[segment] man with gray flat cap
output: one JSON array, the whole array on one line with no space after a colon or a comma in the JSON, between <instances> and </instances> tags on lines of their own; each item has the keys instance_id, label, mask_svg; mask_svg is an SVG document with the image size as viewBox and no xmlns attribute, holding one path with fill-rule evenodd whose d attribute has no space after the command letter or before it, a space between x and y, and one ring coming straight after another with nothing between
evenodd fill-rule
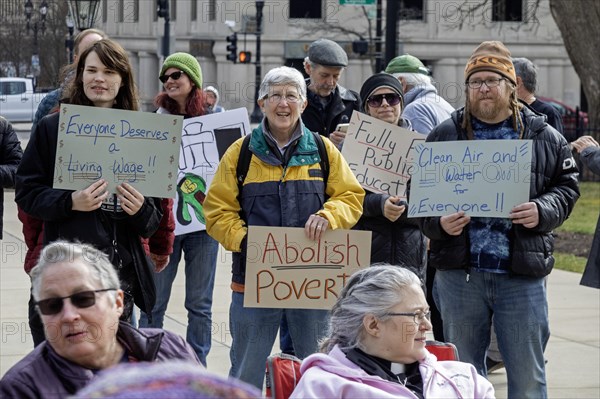
<instances>
[{"instance_id":1,"label":"man with gray flat cap","mask_svg":"<svg viewBox=\"0 0 600 399\"><path fill-rule=\"evenodd\" d=\"M309 76L307 80L308 96L308 105L301 116L305 125L311 130L329 138L339 148L345 136L345 131L336 131L337 124L349 122L353 110L360 110L361 101L359 95L354 91L345 88L337 84L342 73L348 64L348 57L345 51L336 42L326 39L319 39L309 45L308 54L304 61L304 69Z\"/></svg>"}]
</instances>

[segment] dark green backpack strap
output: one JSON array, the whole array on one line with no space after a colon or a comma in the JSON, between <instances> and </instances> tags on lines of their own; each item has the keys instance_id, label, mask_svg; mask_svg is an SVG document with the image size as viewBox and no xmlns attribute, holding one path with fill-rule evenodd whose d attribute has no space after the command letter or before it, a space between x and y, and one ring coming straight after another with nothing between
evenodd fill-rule
<instances>
[{"instance_id":1,"label":"dark green backpack strap","mask_svg":"<svg viewBox=\"0 0 600 399\"><path fill-rule=\"evenodd\" d=\"M318 133L312 132L316 142L321 161L320 162L320 166L323 173L323 179L325 187L327 187L328 177L329 177L330 167L327 150L323 141L323 139Z\"/></svg>"},{"instance_id":2,"label":"dark green backpack strap","mask_svg":"<svg viewBox=\"0 0 600 399\"><path fill-rule=\"evenodd\" d=\"M252 154L249 150L249 146L250 140L251 135L246 135L244 138L241 146L236 169L236 174L238 189L239 194L241 194L242 188L251 162Z\"/></svg>"}]
</instances>

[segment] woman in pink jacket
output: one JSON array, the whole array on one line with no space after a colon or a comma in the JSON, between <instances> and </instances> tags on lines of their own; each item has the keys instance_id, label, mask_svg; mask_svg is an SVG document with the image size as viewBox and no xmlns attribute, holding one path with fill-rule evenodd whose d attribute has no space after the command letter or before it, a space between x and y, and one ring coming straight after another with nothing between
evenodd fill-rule
<instances>
[{"instance_id":1,"label":"woman in pink jacket","mask_svg":"<svg viewBox=\"0 0 600 399\"><path fill-rule=\"evenodd\" d=\"M417 275L405 269L383 265L364 269L351 276L332 310L328 337L322 342L321 353L312 355L304 360L301 367L302 378L290 398L495 398L494 390L490 382L478 374L471 364L454 361L439 361L425 349L426 333L432 328L429 318L430 312Z\"/></svg>"}]
</instances>

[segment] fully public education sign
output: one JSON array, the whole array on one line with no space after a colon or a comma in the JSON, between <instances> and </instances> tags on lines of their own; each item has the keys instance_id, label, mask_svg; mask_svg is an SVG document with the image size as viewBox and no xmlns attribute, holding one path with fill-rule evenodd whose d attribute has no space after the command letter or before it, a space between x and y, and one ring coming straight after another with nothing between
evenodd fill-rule
<instances>
[{"instance_id":1,"label":"fully public education sign","mask_svg":"<svg viewBox=\"0 0 600 399\"><path fill-rule=\"evenodd\" d=\"M132 185L145 196L162 197L175 197L183 117L96 107L62 104L60 110L59 125L53 188L76 190L84 189L94 182L102 178L107 181L109 193L116 193L116 185L126 182Z\"/></svg>"},{"instance_id":2,"label":"fully public education sign","mask_svg":"<svg viewBox=\"0 0 600 399\"><path fill-rule=\"evenodd\" d=\"M530 179L532 156L532 140L475 140L469 141L435 142L421 144L417 148L418 154L413 165L408 217L441 216L463 211L469 216L486 217L507 217L513 207L529 200Z\"/></svg>"},{"instance_id":3,"label":"fully public education sign","mask_svg":"<svg viewBox=\"0 0 600 399\"><path fill-rule=\"evenodd\" d=\"M244 307L290 308L311 309L328 309L332 307L349 277L358 270L370 266L371 232L354 230L327 230L319 241L308 240L302 228L249 226L248 234Z\"/></svg>"},{"instance_id":4,"label":"fully public education sign","mask_svg":"<svg viewBox=\"0 0 600 399\"><path fill-rule=\"evenodd\" d=\"M425 142L426 136L377 119L355 111L352 115L342 150L343 155L357 179L363 188L372 192L391 195L405 199L407 185L417 152L416 147L420 144Z\"/></svg>"}]
</instances>

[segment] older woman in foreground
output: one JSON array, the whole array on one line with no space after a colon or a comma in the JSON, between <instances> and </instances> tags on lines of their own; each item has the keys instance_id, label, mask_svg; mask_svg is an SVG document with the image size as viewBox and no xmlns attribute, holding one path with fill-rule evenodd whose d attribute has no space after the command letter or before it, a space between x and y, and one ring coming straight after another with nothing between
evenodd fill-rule
<instances>
[{"instance_id":1,"label":"older woman in foreground","mask_svg":"<svg viewBox=\"0 0 600 399\"><path fill-rule=\"evenodd\" d=\"M439 361L425 349L426 333L430 330L429 309L417 276L409 270L383 265L360 270L349 279L332 310L329 335L321 344L322 353L312 355L303 361L301 369L303 376L290 398L494 398L494 391L491 383L477 373L471 364L453 361Z\"/></svg>"},{"instance_id":2,"label":"older woman in foreground","mask_svg":"<svg viewBox=\"0 0 600 399\"><path fill-rule=\"evenodd\" d=\"M323 337L327 319L327 311L318 309L244 308L247 238L248 226L301 227L310 240L319 240L327 229L350 229L361 215L364 192L348 165L332 142L308 130L303 124L300 117L307 104L306 83L301 73L293 68L279 66L266 73L259 90L258 103L265 116L261 124L254 130L249 138L242 138L232 144L222 158L204 203L207 231L228 250L233 251L232 274L232 301L230 309L230 329L232 337L230 376L238 378L259 388L263 386L266 359L271 352L282 316L286 316L296 355L303 358L316 351L319 339ZM249 161L246 177L236 176L243 158Z\"/></svg>"},{"instance_id":3,"label":"older woman in foreground","mask_svg":"<svg viewBox=\"0 0 600 399\"><path fill-rule=\"evenodd\" d=\"M41 255L39 263L31 272L32 294L44 325L46 340L9 370L0 381L0 398L62 398L73 394L92 380L96 372L120 363L174 359L187 360L201 367L193 349L180 336L161 330L139 330L124 322L118 322L124 307L124 293L119 287L119 280L115 269L104 253L89 245L59 241L46 246Z\"/></svg>"}]
</instances>

